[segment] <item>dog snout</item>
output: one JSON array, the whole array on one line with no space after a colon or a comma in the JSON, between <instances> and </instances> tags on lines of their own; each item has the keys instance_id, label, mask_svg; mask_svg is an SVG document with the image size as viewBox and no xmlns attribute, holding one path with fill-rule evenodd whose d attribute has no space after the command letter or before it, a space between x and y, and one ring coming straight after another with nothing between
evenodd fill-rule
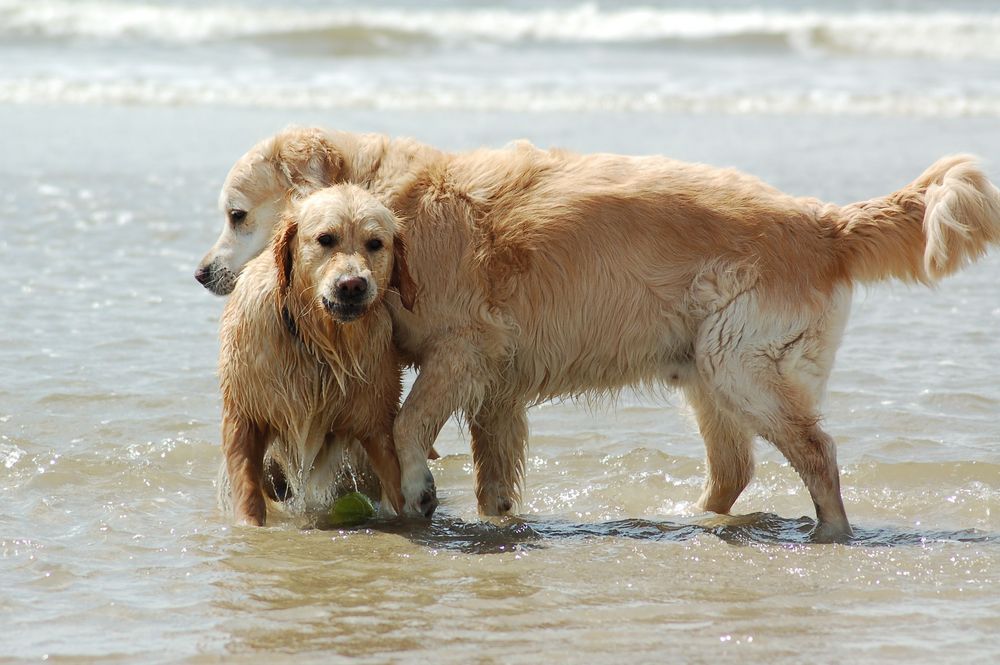
<instances>
[{"instance_id":1,"label":"dog snout","mask_svg":"<svg viewBox=\"0 0 1000 665\"><path fill-rule=\"evenodd\" d=\"M346 301L354 301L361 300L366 294L368 290L368 281L365 277L359 276L342 276L336 282L337 295L339 299Z\"/></svg>"},{"instance_id":2,"label":"dog snout","mask_svg":"<svg viewBox=\"0 0 1000 665\"><path fill-rule=\"evenodd\" d=\"M203 286L207 286L212 279L212 275L211 264L206 266L199 266L194 274L194 278Z\"/></svg>"},{"instance_id":3,"label":"dog snout","mask_svg":"<svg viewBox=\"0 0 1000 665\"><path fill-rule=\"evenodd\" d=\"M225 265L218 261L210 261L206 260L198 267L194 274L194 278L204 287L213 294L222 296L227 295L232 291L235 285L236 277Z\"/></svg>"}]
</instances>

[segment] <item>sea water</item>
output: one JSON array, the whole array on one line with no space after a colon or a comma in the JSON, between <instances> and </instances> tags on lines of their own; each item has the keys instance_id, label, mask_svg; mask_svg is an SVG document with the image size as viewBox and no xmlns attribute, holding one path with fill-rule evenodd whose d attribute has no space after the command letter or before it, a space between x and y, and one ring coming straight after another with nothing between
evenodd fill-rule
<instances>
[{"instance_id":1,"label":"sea water","mask_svg":"<svg viewBox=\"0 0 1000 665\"><path fill-rule=\"evenodd\" d=\"M454 151L526 138L542 146L675 157L744 169L793 194L849 203L899 189L941 155L965 150L982 155L995 182L1000 180L1000 14L990 2L654 2L358 3L336 2L0 2L0 660L79 662L502 662L993 662L1000 642L1000 251L931 290L890 284L859 290L824 408L824 427L838 440L845 502L857 536L850 546L809 544L813 508L799 478L770 446L757 443L758 475L726 519L696 509L704 474L703 449L691 412L679 395L624 394L615 403L543 405L532 410L525 493L520 518L485 522L476 514L468 433L453 421L436 441L443 458L432 463L442 504L430 525L388 522L332 532L280 517L263 529L234 528L214 504L221 421L215 365L221 301L193 281L194 267L222 227L215 201L227 169L251 144L290 123L408 135Z\"/></svg>"}]
</instances>

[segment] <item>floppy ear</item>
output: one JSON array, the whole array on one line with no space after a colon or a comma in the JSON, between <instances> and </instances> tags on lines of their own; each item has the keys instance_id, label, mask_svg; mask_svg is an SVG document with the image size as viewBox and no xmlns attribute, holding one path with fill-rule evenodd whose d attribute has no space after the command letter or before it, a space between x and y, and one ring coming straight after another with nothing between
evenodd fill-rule
<instances>
[{"instance_id":1,"label":"floppy ear","mask_svg":"<svg viewBox=\"0 0 1000 665\"><path fill-rule=\"evenodd\" d=\"M394 262L389 286L396 288L399 293L402 305L409 311L413 310L417 293L417 287L410 274L407 263L405 242L401 236L397 235L393 241Z\"/></svg>"},{"instance_id":2,"label":"floppy ear","mask_svg":"<svg viewBox=\"0 0 1000 665\"><path fill-rule=\"evenodd\" d=\"M291 189L300 197L336 183L340 181L345 161L339 150L334 146L325 132L316 128L296 128L288 130L276 137L274 157L279 171L288 181Z\"/></svg>"},{"instance_id":3,"label":"floppy ear","mask_svg":"<svg viewBox=\"0 0 1000 665\"><path fill-rule=\"evenodd\" d=\"M273 246L274 257L277 268L279 293L282 298L286 295L291 282L293 266L292 245L298 229L297 223L293 217L287 216L284 219L284 227L279 233Z\"/></svg>"}]
</instances>

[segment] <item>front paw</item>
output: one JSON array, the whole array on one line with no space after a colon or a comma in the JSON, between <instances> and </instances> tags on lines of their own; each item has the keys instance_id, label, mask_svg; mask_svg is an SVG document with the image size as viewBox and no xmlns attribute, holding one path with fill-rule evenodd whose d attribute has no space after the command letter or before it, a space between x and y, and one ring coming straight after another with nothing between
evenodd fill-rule
<instances>
[{"instance_id":1,"label":"front paw","mask_svg":"<svg viewBox=\"0 0 1000 665\"><path fill-rule=\"evenodd\" d=\"M480 515L484 517L506 517L514 514L515 502L512 498L500 497L480 498L478 507Z\"/></svg>"},{"instance_id":2,"label":"front paw","mask_svg":"<svg viewBox=\"0 0 1000 665\"><path fill-rule=\"evenodd\" d=\"M258 511L254 512L250 512L238 513L235 517L235 522L237 526L262 527L265 523L265 515L264 511Z\"/></svg>"},{"instance_id":3,"label":"front paw","mask_svg":"<svg viewBox=\"0 0 1000 665\"><path fill-rule=\"evenodd\" d=\"M242 526L250 526L259 527L264 526L266 518L266 507L263 492L257 491L239 500L234 499L234 512L235 524Z\"/></svg>"},{"instance_id":4,"label":"front paw","mask_svg":"<svg viewBox=\"0 0 1000 665\"><path fill-rule=\"evenodd\" d=\"M416 482L404 483L403 492L405 501L404 506L404 514L408 517L430 519L439 504L436 494L436 489L433 477L429 470L425 469L424 474Z\"/></svg>"}]
</instances>

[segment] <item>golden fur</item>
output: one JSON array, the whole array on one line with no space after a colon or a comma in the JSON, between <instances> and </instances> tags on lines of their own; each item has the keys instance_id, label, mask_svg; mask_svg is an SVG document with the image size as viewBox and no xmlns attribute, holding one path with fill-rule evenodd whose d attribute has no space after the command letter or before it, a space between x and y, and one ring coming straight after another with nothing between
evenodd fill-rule
<instances>
[{"instance_id":1,"label":"golden fur","mask_svg":"<svg viewBox=\"0 0 1000 665\"><path fill-rule=\"evenodd\" d=\"M739 172L661 158L545 151L522 142L504 149L448 154L409 140L392 140L379 136L291 129L257 146L230 172L259 189L241 201L255 212L269 181L357 182L382 199L402 220L408 244L408 263L419 292L412 313L390 299L398 348L421 371L394 424L406 513L430 515L437 503L425 455L448 416L463 411L470 425L480 511L488 515L511 512L519 499L527 439L526 406L555 397L609 394L629 385L668 384L682 388L695 410L706 445L708 476L700 505L725 514L753 476L752 438L758 434L777 446L802 477L816 506L818 539L843 539L851 533L841 498L834 441L819 427L819 405L847 317L854 283L890 278L929 283L953 272L1000 240L1000 195L968 156L944 158L905 188L889 196L842 207L788 195ZM294 163L282 163L280 154L298 154ZM234 187L228 196L242 196L247 187Z\"/></svg>"},{"instance_id":2,"label":"golden fur","mask_svg":"<svg viewBox=\"0 0 1000 665\"><path fill-rule=\"evenodd\" d=\"M291 206L272 253L265 253L247 265L224 311L221 327L220 375L223 398L223 445L233 510L238 521L259 526L265 522L264 461L266 451L282 466L297 496L306 497L310 474L330 472L345 453L343 441L358 440L370 459L388 501L398 512L402 507L398 463L392 441L392 425L401 393L401 369L392 342L392 321L383 300L390 287L402 286L404 299L409 298L402 244L396 238L398 223L393 215L361 188L346 185L320 190ZM342 285L367 285L362 297L345 302ZM330 478L320 478L321 489L335 487ZM323 457L334 461L318 464Z\"/></svg>"}]
</instances>

